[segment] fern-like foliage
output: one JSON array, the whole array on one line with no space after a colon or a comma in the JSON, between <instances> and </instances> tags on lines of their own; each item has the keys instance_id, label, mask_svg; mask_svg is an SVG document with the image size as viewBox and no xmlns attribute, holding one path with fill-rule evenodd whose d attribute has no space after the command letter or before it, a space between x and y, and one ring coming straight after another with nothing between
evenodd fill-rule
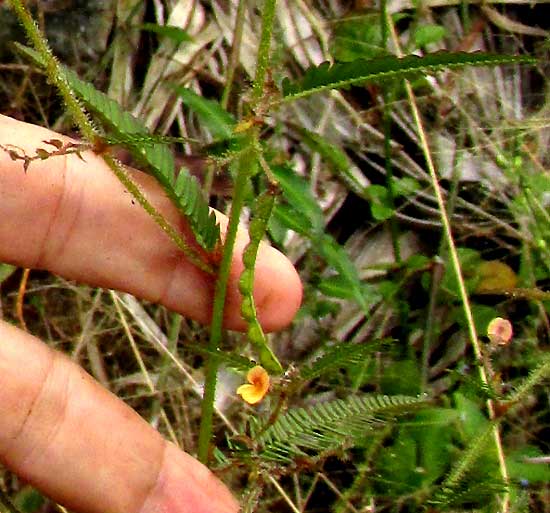
<instances>
[{"instance_id":1,"label":"fern-like foliage","mask_svg":"<svg viewBox=\"0 0 550 513\"><path fill-rule=\"evenodd\" d=\"M502 396L497 393L490 383L483 383L477 375L470 376L453 369L448 371L449 375L463 384L461 390L464 395L470 399L474 400L478 400L482 399L486 400L490 399L496 401L502 401Z\"/></svg>"},{"instance_id":2,"label":"fern-like foliage","mask_svg":"<svg viewBox=\"0 0 550 513\"><path fill-rule=\"evenodd\" d=\"M206 251L213 251L220 238L220 234L215 215L209 209L198 180L183 169L176 173L173 154L166 145L158 142L158 137L150 133L140 120L124 110L118 103L97 89L91 84L82 80L72 71L63 66L63 72L70 87L86 108L111 136L109 137L118 143L122 143L131 153L135 160L143 166L145 170L155 177L179 211L186 217L197 241ZM43 65L39 54L30 48L17 45L18 50L30 58L39 65ZM107 136L104 141L110 141Z\"/></svg>"},{"instance_id":3,"label":"fern-like foliage","mask_svg":"<svg viewBox=\"0 0 550 513\"><path fill-rule=\"evenodd\" d=\"M470 501L474 498L483 499L477 485L481 484L487 487L486 491L488 496L495 492L503 492L505 486L499 474L495 459L494 448L490 443L493 435L495 424L487 422L486 428L474 438L469 445L455 460L448 474L443 482L439 484L429 502L434 505L441 506L457 506L464 502Z\"/></svg>"},{"instance_id":4,"label":"fern-like foliage","mask_svg":"<svg viewBox=\"0 0 550 513\"><path fill-rule=\"evenodd\" d=\"M186 168L181 168L175 182L173 190L168 189L169 196L173 198L180 211L185 215L193 231L195 237L202 247L209 251L213 250L220 239L220 230L214 213L210 211L208 204L204 198L201 186L197 179L189 173Z\"/></svg>"},{"instance_id":5,"label":"fern-like foliage","mask_svg":"<svg viewBox=\"0 0 550 513\"><path fill-rule=\"evenodd\" d=\"M344 400L336 400L320 404L307 408L295 408L278 418L276 422L260 434L256 440L262 458L288 463L298 456L307 456L328 451L334 451L347 445L351 445L363 438L368 430L379 428L399 415L407 413L418 407L424 402L423 398L403 396L366 395L362 396L354 396Z\"/></svg>"},{"instance_id":6,"label":"fern-like foliage","mask_svg":"<svg viewBox=\"0 0 550 513\"><path fill-rule=\"evenodd\" d=\"M158 174L157 178L164 185L172 182L174 174L174 158L169 148L161 144L149 143L146 151L142 144L150 134L146 127L135 117L124 109L115 101L94 87L91 83L83 81L72 71L68 69L63 69L70 86L86 107L104 127L108 131L113 133L116 138L124 143L140 163L146 164L152 173Z\"/></svg>"},{"instance_id":7,"label":"fern-like foliage","mask_svg":"<svg viewBox=\"0 0 550 513\"><path fill-rule=\"evenodd\" d=\"M343 88L356 84L377 81L390 78L407 78L416 74L431 73L447 69L454 69L469 66L490 66L515 63L532 63L536 61L530 57L516 56L496 55L478 52L474 53L460 52L437 52L420 57L413 55L400 58L393 56L385 56L370 60L364 59L358 59L351 62L330 64L326 62L318 66L309 68L300 80L292 82L286 77L282 83L282 93L285 101L295 100L324 90Z\"/></svg>"},{"instance_id":8,"label":"fern-like foliage","mask_svg":"<svg viewBox=\"0 0 550 513\"><path fill-rule=\"evenodd\" d=\"M479 475L477 479L467 482L456 488L446 488L440 487L436 492L434 498L429 500L429 504L441 511L449 508L480 507L493 500L497 494L501 494L507 492L507 486L502 480L498 480L493 476L484 476L481 480Z\"/></svg>"},{"instance_id":9,"label":"fern-like foliage","mask_svg":"<svg viewBox=\"0 0 550 513\"><path fill-rule=\"evenodd\" d=\"M207 357L216 358L219 363L220 367L224 367L245 375L250 369L258 364L256 361L240 354L236 351L230 352L226 350L222 351L221 350L213 351L209 349L204 344L198 343L192 343L190 344L186 344L186 350L203 357Z\"/></svg>"},{"instance_id":10,"label":"fern-like foliage","mask_svg":"<svg viewBox=\"0 0 550 513\"><path fill-rule=\"evenodd\" d=\"M323 355L314 361L308 367L303 367L300 371L300 377L305 380L310 380L328 372L364 362L366 357L376 351L380 350L380 346L386 341L376 341L365 344L355 344L341 343L326 349Z\"/></svg>"},{"instance_id":11,"label":"fern-like foliage","mask_svg":"<svg viewBox=\"0 0 550 513\"><path fill-rule=\"evenodd\" d=\"M212 251L219 240L219 228L214 214L210 212L208 205L203 196L201 187L197 179L182 168L176 176L174 166L174 157L167 145L156 143L144 145L142 139L150 134L139 120L121 108L119 104L97 89L93 85L81 80L72 71L67 70L67 78L71 87L89 110L98 118L105 127L121 139L126 138L125 146L130 150L135 159L143 164L160 183L170 198L180 211L187 219L199 244L208 251ZM131 142L134 134L137 142Z\"/></svg>"},{"instance_id":12,"label":"fern-like foliage","mask_svg":"<svg viewBox=\"0 0 550 513\"><path fill-rule=\"evenodd\" d=\"M152 134L148 132L143 134L132 133L130 136L125 134L118 136L112 134L104 135L103 140L106 144L111 145L128 146L126 145L137 144L148 146L155 144L162 144L166 145L175 143L196 142L194 139L185 137L179 137L157 134Z\"/></svg>"}]
</instances>

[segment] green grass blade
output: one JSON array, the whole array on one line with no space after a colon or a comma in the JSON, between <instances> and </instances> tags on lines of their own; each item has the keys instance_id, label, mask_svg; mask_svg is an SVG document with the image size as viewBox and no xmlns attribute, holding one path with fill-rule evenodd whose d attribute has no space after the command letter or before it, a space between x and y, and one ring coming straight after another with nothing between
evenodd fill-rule
<instances>
[{"instance_id":1,"label":"green grass blade","mask_svg":"<svg viewBox=\"0 0 550 513\"><path fill-rule=\"evenodd\" d=\"M144 23L137 26L138 29L149 32L157 34L158 36L167 38L171 40L177 44L193 41L193 39L188 33L188 32L176 26L166 25L161 25L154 23Z\"/></svg>"},{"instance_id":2,"label":"green grass blade","mask_svg":"<svg viewBox=\"0 0 550 513\"><path fill-rule=\"evenodd\" d=\"M233 116L221 107L218 102L204 98L187 88L180 86L175 86L174 90L186 106L194 112L198 117L200 121L211 133L217 139L229 139L234 135L233 130L236 122Z\"/></svg>"}]
</instances>

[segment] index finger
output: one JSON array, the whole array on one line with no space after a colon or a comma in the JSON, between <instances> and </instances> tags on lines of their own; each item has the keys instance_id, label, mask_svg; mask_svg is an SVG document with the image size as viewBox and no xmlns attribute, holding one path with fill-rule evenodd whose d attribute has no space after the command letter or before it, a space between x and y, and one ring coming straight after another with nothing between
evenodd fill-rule
<instances>
[{"instance_id":1,"label":"index finger","mask_svg":"<svg viewBox=\"0 0 550 513\"><path fill-rule=\"evenodd\" d=\"M148 300L160 303L173 310L202 322L209 322L213 293L214 279L191 264L117 180L101 157L86 151L82 161L77 155L66 155L33 162L25 173L21 161L13 161L7 152L0 151L0 260L24 267L46 269L54 273L92 285L123 290ZM280 329L291 321L301 302L301 283L293 266L280 252L266 245L261 245L257 261L254 291L260 321L267 332ZM32 155L38 147L45 147L43 141L62 136L49 130L0 116L0 144L17 146ZM245 329L240 314L240 295L238 291L238 278L242 269L241 254L248 239L244 230L238 236L228 287L225 314L225 326L230 329ZM133 179L140 185L150 201L172 225L184 230L185 222L153 178L137 171L131 171Z\"/></svg>"}]
</instances>

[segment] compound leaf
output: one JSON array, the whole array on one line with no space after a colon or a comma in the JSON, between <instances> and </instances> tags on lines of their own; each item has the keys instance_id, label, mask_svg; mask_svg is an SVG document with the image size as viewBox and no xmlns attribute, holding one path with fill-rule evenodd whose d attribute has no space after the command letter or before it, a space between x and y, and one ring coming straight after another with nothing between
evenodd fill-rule
<instances>
[{"instance_id":1,"label":"compound leaf","mask_svg":"<svg viewBox=\"0 0 550 513\"><path fill-rule=\"evenodd\" d=\"M262 456L267 459L289 462L296 456L307 456L309 451L320 452L334 450L364 438L368 430L380 427L392 420L398 415L407 413L421 405L425 399L416 397L373 395L361 395L317 404L307 408L293 408L279 418L257 438Z\"/></svg>"},{"instance_id":2,"label":"compound leaf","mask_svg":"<svg viewBox=\"0 0 550 513\"><path fill-rule=\"evenodd\" d=\"M62 67L65 78L73 91L86 108L101 124L107 132L114 135L114 139L130 151L135 160L143 165L147 171L157 179L180 212L187 218L197 241L206 251L212 251L219 240L219 227L214 213L210 212L208 204L203 196L201 188L197 180L184 170L176 174L173 154L166 145L158 142L157 136L151 134L141 121L126 111L115 101L89 83L82 80L72 70ZM42 67L43 64L40 55L32 49L18 44L16 48ZM104 139L109 142L109 136Z\"/></svg>"},{"instance_id":3,"label":"compound leaf","mask_svg":"<svg viewBox=\"0 0 550 513\"><path fill-rule=\"evenodd\" d=\"M359 59L349 62L331 64L327 62L308 69L302 78L294 82L287 78L282 81L282 93L285 101L293 100L311 95L315 93L331 89L343 88L353 85L393 78L407 78L414 75L429 73L468 66L492 66L515 63L531 63L535 62L533 58L522 56L496 55L479 52L471 53L463 52L438 52L421 56L409 55L401 58L394 56L387 56L371 59Z\"/></svg>"}]
</instances>

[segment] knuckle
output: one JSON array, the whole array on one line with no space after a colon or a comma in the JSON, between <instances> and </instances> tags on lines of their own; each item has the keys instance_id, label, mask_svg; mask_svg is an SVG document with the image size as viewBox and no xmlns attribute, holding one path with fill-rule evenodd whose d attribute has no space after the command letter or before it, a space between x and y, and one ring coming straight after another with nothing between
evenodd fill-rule
<instances>
[{"instance_id":1,"label":"knuckle","mask_svg":"<svg viewBox=\"0 0 550 513\"><path fill-rule=\"evenodd\" d=\"M62 427L66 412L69 394L69 384L68 361L59 353L52 351L50 360L46 370L39 382L35 386L31 397L21 403L22 412L11 434L8 446L5 451L6 459L15 463L18 468L26 468L34 459L45 453L54 441L56 434Z\"/></svg>"},{"instance_id":2,"label":"knuckle","mask_svg":"<svg viewBox=\"0 0 550 513\"><path fill-rule=\"evenodd\" d=\"M55 191L51 192L51 209L49 219L36 255L34 267L41 268L49 268L51 263L56 261L59 256L64 251L73 232L80 213L83 197L84 186L80 180L69 180L69 158L75 158L66 154L63 158L63 164L60 175L60 179L56 183Z\"/></svg>"}]
</instances>

